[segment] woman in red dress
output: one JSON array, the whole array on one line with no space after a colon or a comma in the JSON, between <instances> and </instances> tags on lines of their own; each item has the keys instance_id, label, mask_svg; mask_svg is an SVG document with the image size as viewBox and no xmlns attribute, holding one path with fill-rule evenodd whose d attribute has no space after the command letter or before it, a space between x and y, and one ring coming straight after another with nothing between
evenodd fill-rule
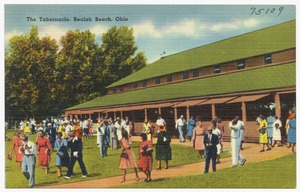
<instances>
[{"instance_id":1,"label":"woman in red dress","mask_svg":"<svg viewBox=\"0 0 300 192\"><path fill-rule=\"evenodd\" d=\"M37 153L39 156L39 165L41 165L44 170L45 168L45 173L48 174L49 167L48 167L50 163L50 155L52 151L52 148L49 140L45 135L47 134L43 131L42 130L39 134L37 141Z\"/></svg>"},{"instance_id":2,"label":"woman in red dress","mask_svg":"<svg viewBox=\"0 0 300 192\"><path fill-rule=\"evenodd\" d=\"M126 169L130 168L134 168L136 176L136 181L138 181L140 180L138 175L137 168L138 167L133 153L131 150L131 145L129 144L129 140L128 133L123 127L122 132L122 138L120 142L120 144L123 150L122 153L126 153L127 155L122 156L121 154L120 158L119 169L122 169L122 173L123 179L120 181L121 183L126 181Z\"/></svg>"},{"instance_id":3,"label":"woman in red dress","mask_svg":"<svg viewBox=\"0 0 300 192\"><path fill-rule=\"evenodd\" d=\"M18 165L18 169L21 170L21 166L24 153L23 155L23 153L19 153L19 149L22 144L22 140L23 141L21 137L20 136L20 131L16 131L15 134L14 138L12 140L12 144L9 155L11 159L12 155L13 150L14 151L16 156L16 161Z\"/></svg>"},{"instance_id":4,"label":"woman in red dress","mask_svg":"<svg viewBox=\"0 0 300 192\"><path fill-rule=\"evenodd\" d=\"M151 142L148 140L147 139L147 135L146 133L142 133L141 135L142 141L139 146L139 162L138 167L145 173L146 177L147 178L143 181L149 182L152 180L151 178L152 164L153 160L152 155L152 151L153 151Z\"/></svg>"}]
</instances>

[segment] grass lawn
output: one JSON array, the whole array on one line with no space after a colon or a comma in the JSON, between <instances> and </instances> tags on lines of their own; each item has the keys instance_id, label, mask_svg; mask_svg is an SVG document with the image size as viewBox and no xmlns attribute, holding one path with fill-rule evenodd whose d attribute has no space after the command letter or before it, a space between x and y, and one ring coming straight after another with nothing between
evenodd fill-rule
<instances>
[{"instance_id":1,"label":"grass lawn","mask_svg":"<svg viewBox=\"0 0 300 192\"><path fill-rule=\"evenodd\" d=\"M140 182L133 184L122 186L122 188L296 188L296 154L291 155L271 160L260 162L251 163L247 163L243 166L239 166L235 168L229 168L210 173L206 175L202 174L164 179L154 180L148 183L144 182ZM213 181L219 181L217 182L211 182Z\"/></svg>"},{"instance_id":2,"label":"grass lawn","mask_svg":"<svg viewBox=\"0 0 300 192\"><path fill-rule=\"evenodd\" d=\"M109 149L108 153L108 157L104 158L100 158L100 153L96 143L96 135L92 139L84 139L83 148L83 159L87 169L88 173L88 178L81 178L82 174L78 163L75 164L74 168L74 172L73 176L71 180L67 180L62 177L57 179L55 164L56 152L54 151L51 157L50 170L48 174L44 174L44 170L38 165L38 157L37 160L35 175L36 181L36 186L40 187L44 185L60 184L93 179L104 178L108 177L121 175L121 170L118 169L119 161L119 156L122 149L114 150ZM13 153L13 161L6 159L5 164L5 179L6 188L27 188L29 184L23 175L22 172L17 169L17 164L15 161L15 156ZM172 151L172 159L169 163L170 168L171 166L181 165L203 161L203 159L199 160L197 151L195 151L192 147L188 147L179 145L171 145ZM8 154L11 146L12 141L5 141L6 156ZM133 150L137 158L138 148L138 142L134 142L132 150ZM35 142L36 138L36 135L29 135L29 140ZM9 130L6 134L11 138L13 138L13 131ZM224 152L221 157L226 157L230 156L230 152ZM68 168L63 168L63 174L65 174ZM128 169L128 173L134 172L132 169ZM155 149L153 154L155 158ZM157 165L153 164L154 168ZM86 186L82 186L83 189Z\"/></svg>"}]
</instances>

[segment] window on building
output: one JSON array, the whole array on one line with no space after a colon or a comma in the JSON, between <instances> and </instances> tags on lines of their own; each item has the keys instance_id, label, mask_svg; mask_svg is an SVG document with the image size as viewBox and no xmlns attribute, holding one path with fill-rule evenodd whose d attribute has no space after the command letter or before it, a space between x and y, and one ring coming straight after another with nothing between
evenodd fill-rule
<instances>
[{"instance_id":1,"label":"window on building","mask_svg":"<svg viewBox=\"0 0 300 192\"><path fill-rule=\"evenodd\" d=\"M272 63L272 54L266 54L264 57L264 62L265 64L269 64Z\"/></svg>"},{"instance_id":2,"label":"window on building","mask_svg":"<svg viewBox=\"0 0 300 192\"><path fill-rule=\"evenodd\" d=\"M145 87L147 86L147 80L143 80L142 82L142 86Z\"/></svg>"},{"instance_id":3,"label":"window on building","mask_svg":"<svg viewBox=\"0 0 300 192\"><path fill-rule=\"evenodd\" d=\"M244 69L245 67L245 59L240 59L242 60L237 61L237 69Z\"/></svg>"},{"instance_id":4,"label":"window on building","mask_svg":"<svg viewBox=\"0 0 300 192\"><path fill-rule=\"evenodd\" d=\"M167 82L172 82L172 74L167 75L167 79L166 77Z\"/></svg>"},{"instance_id":5,"label":"window on building","mask_svg":"<svg viewBox=\"0 0 300 192\"><path fill-rule=\"evenodd\" d=\"M221 67L219 63L217 66L216 64L213 68L213 72L216 73L220 73L221 71Z\"/></svg>"},{"instance_id":6,"label":"window on building","mask_svg":"<svg viewBox=\"0 0 300 192\"><path fill-rule=\"evenodd\" d=\"M189 77L189 71L184 71L182 74L183 79L188 79Z\"/></svg>"},{"instance_id":7,"label":"window on building","mask_svg":"<svg viewBox=\"0 0 300 192\"><path fill-rule=\"evenodd\" d=\"M134 81L133 86L134 89L138 87L138 83L136 81L135 83Z\"/></svg>"},{"instance_id":8,"label":"window on building","mask_svg":"<svg viewBox=\"0 0 300 192\"><path fill-rule=\"evenodd\" d=\"M199 69L193 69L192 73L193 71L193 77L199 77Z\"/></svg>"},{"instance_id":9,"label":"window on building","mask_svg":"<svg viewBox=\"0 0 300 192\"><path fill-rule=\"evenodd\" d=\"M122 84L119 88L120 91L124 91L124 86Z\"/></svg>"},{"instance_id":10,"label":"window on building","mask_svg":"<svg viewBox=\"0 0 300 192\"><path fill-rule=\"evenodd\" d=\"M117 90L115 86L113 89L113 93L116 93L116 89Z\"/></svg>"},{"instance_id":11,"label":"window on building","mask_svg":"<svg viewBox=\"0 0 300 192\"><path fill-rule=\"evenodd\" d=\"M160 84L160 77L157 77L155 80L156 84Z\"/></svg>"}]
</instances>

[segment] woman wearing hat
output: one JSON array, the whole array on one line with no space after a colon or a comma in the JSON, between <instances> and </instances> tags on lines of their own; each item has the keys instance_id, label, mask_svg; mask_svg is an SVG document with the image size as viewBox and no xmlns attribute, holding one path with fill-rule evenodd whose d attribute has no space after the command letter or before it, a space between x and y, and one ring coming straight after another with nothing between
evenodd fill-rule
<instances>
[{"instance_id":1,"label":"woman wearing hat","mask_svg":"<svg viewBox=\"0 0 300 192\"><path fill-rule=\"evenodd\" d=\"M126 181L126 169L130 168L134 168L136 176L136 181L138 181L140 180L138 174L137 168L138 168L134 155L131 149L131 145L129 143L129 139L128 132L124 129L122 129L122 138L120 142L120 144L123 150L121 155L120 158L119 169L122 169L122 175L123 177L121 181L120 181L121 183Z\"/></svg>"},{"instance_id":2,"label":"woman wearing hat","mask_svg":"<svg viewBox=\"0 0 300 192\"><path fill-rule=\"evenodd\" d=\"M67 140L62 137L62 133L60 132L57 133L57 138L55 142L55 148L57 149L56 162L55 164L57 168L57 176L60 177L62 176L61 171L61 167L64 166L68 166L69 162L69 157L68 153Z\"/></svg>"},{"instance_id":3,"label":"woman wearing hat","mask_svg":"<svg viewBox=\"0 0 300 192\"><path fill-rule=\"evenodd\" d=\"M152 163L153 162L152 155L152 151L153 151L152 147L152 143L148 140L147 139L147 135L146 133L142 133L141 136L142 141L140 142L139 149L139 163L138 165L141 170L145 173L146 177L147 178L143 181L150 182L152 179L151 180Z\"/></svg>"},{"instance_id":4,"label":"woman wearing hat","mask_svg":"<svg viewBox=\"0 0 300 192\"><path fill-rule=\"evenodd\" d=\"M22 159L24 155L23 153L19 153L19 149L22 144L23 141L20 135L20 131L15 131L15 135L13 139L12 140L12 144L9 155L8 154L10 161L11 159L13 150L16 156L16 161L18 165L18 169L21 170Z\"/></svg>"},{"instance_id":5,"label":"woman wearing hat","mask_svg":"<svg viewBox=\"0 0 300 192\"><path fill-rule=\"evenodd\" d=\"M261 120L260 123L258 130L259 131L260 143L260 144L264 145L261 147L263 147L261 151L259 152L264 152L265 150L265 146L267 146L267 150L266 151L272 150L271 149L268 143L268 133L267 126L268 128L268 123L265 117L262 114L259 116Z\"/></svg>"},{"instance_id":6,"label":"woman wearing hat","mask_svg":"<svg viewBox=\"0 0 300 192\"><path fill-rule=\"evenodd\" d=\"M41 165L44 170L45 168L45 174L48 174L49 166L51 157L50 156L50 155L52 151L52 147L49 140L46 136L46 133L44 131L40 131L42 132L39 132L39 136L37 140L37 153L39 156L39 165Z\"/></svg>"},{"instance_id":7,"label":"woman wearing hat","mask_svg":"<svg viewBox=\"0 0 300 192\"><path fill-rule=\"evenodd\" d=\"M165 169L168 169L168 161L172 159L172 154L170 145L171 141L171 137L169 135L165 130L165 126L161 125L162 126L158 126L159 133L157 135L156 154L157 166L157 170L161 170L161 160L164 160L165 163L164 166Z\"/></svg>"}]
</instances>

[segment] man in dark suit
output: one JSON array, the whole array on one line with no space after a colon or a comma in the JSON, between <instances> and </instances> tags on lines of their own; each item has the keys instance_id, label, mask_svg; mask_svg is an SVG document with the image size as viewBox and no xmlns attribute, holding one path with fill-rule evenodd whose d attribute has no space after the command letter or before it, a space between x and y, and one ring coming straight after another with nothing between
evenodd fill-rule
<instances>
[{"instance_id":1,"label":"man in dark suit","mask_svg":"<svg viewBox=\"0 0 300 192\"><path fill-rule=\"evenodd\" d=\"M74 131L69 132L68 147L71 151L70 156L70 160L67 173L66 176L63 177L66 179L71 179L72 173L73 175L73 170L74 164L75 164L77 160L79 164L83 175L82 177L84 178L87 177L87 171L85 165L83 161L82 146L82 140L76 136Z\"/></svg>"},{"instance_id":2,"label":"man in dark suit","mask_svg":"<svg viewBox=\"0 0 300 192\"><path fill-rule=\"evenodd\" d=\"M208 133L204 135L204 141L205 149L206 153L205 166L204 174L207 174L209 169L210 161L211 159L212 161L212 168L215 173L216 169L216 163L217 149L217 145L219 142L218 136L214 134L212 134L212 127L210 127L207 129ZM213 123L212 126L215 126Z\"/></svg>"}]
</instances>

